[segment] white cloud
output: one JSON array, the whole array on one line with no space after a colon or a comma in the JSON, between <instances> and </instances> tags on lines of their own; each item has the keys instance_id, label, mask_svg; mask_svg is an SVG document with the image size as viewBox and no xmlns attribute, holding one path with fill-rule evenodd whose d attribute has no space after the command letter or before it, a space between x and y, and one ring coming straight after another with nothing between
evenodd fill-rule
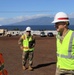
<instances>
[{"instance_id":1,"label":"white cloud","mask_svg":"<svg viewBox=\"0 0 74 75\"><path fill-rule=\"evenodd\" d=\"M0 18L0 21L2 21L6 18Z\"/></svg>"},{"instance_id":2,"label":"white cloud","mask_svg":"<svg viewBox=\"0 0 74 75\"><path fill-rule=\"evenodd\" d=\"M69 15L70 18L74 18L74 12L70 14Z\"/></svg>"},{"instance_id":3,"label":"white cloud","mask_svg":"<svg viewBox=\"0 0 74 75\"><path fill-rule=\"evenodd\" d=\"M0 21L0 25L5 25L15 23L27 20L37 18L45 16L43 17L47 16L45 17L53 17L55 15L47 14L37 14L35 15L30 15L32 16L27 15L23 16L18 16L11 18L2 18L1 16ZM74 13L72 13L70 14L69 15L70 18L74 18Z\"/></svg>"},{"instance_id":4,"label":"white cloud","mask_svg":"<svg viewBox=\"0 0 74 75\"><path fill-rule=\"evenodd\" d=\"M29 16L28 15L24 16L19 16L11 18L0 18L0 24L5 25L14 23L23 21L35 18L38 18L44 16L49 16L51 15L41 14L38 14Z\"/></svg>"},{"instance_id":5,"label":"white cloud","mask_svg":"<svg viewBox=\"0 0 74 75\"><path fill-rule=\"evenodd\" d=\"M17 16L12 18L8 18L0 17L0 25L3 25L10 24L23 21L35 18L43 17L44 16L49 17L53 17L55 15L45 14L35 14L37 15L32 15L28 16L30 15L21 16ZM74 18L74 13L72 13L70 14L69 15L70 18Z\"/></svg>"},{"instance_id":6,"label":"white cloud","mask_svg":"<svg viewBox=\"0 0 74 75\"><path fill-rule=\"evenodd\" d=\"M45 16L47 17L51 16L50 17L52 16L48 14L35 14L37 15L32 15L30 16L32 20L32 18L37 18Z\"/></svg>"}]
</instances>

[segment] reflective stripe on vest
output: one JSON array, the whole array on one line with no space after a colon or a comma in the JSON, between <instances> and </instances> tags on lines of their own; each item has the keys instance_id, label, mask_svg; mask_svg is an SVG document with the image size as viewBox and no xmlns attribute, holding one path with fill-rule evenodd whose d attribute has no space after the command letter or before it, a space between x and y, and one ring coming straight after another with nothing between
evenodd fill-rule
<instances>
[{"instance_id":1,"label":"reflective stripe on vest","mask_svg":"<svg viewBox=\"0 0 74 75\"><path fill-rule=\"evenodd\" d=\"M74 37L74 33L73 31L70 39L68 51L68 55L58 54L57 52L57 56L64 58L74 59L74 56L71 55L72 49L72 42Z\"/></svg>"}]
</instances>

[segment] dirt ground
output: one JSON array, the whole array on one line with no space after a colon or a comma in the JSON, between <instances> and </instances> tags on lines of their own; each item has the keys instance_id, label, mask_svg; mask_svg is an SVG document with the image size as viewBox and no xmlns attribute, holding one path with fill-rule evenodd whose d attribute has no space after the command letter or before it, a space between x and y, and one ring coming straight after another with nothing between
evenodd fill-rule
<instances>
[{"instance_id":1,"label":"dirt ground","mask_svg":"<svg viewBox=\"0 0 74 75\"><path fill-rule=\"evenodd\" d=\"M33 66L34 70L32 71L27 71L29 70L23 71L22 68L22 63L21 65L22 59L21 60L22 56L21 58L22 54L22 51L19 46L18 43L18 41L19 37L17 36L14 37L14 36L10 37L0 37L0 51L3 55L5 62L5 67L8 71L9 75L53 75L55 74L56 64L56 42L55 37L42 37L36 36L36 44L34 53Z\"/></svg>"}]
</instances>

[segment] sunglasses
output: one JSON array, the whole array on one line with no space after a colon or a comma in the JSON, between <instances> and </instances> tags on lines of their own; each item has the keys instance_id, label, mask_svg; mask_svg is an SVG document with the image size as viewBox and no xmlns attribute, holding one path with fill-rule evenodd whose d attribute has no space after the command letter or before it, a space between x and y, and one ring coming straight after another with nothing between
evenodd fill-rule
<instances>
[{"instance_id":1,"label":"sunglasses","mask_svg":"<svg viewBox=\"0 0 74 75\"><path fill-rule=\"evenodd\" d=\"M32 32L30 31L25 31L28 32Z\"/></svg>"},{"instance_id":2,"label":"sunglasses","mask_svg":"<svg viewBox=\"0 0 74 75\"><path fill-rule=\"evenodd\" d=\"M55 27L57 27L61 25L65 25L67 23L63 22L57 22L59 23L55 23Z\"/></svg>"}]
</instances>

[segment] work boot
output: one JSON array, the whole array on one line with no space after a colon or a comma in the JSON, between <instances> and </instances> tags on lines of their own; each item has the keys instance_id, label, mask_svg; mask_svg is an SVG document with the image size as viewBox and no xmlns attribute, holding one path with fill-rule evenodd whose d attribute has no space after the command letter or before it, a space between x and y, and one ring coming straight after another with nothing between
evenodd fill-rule
<instances>
[{"instance_id":1,"label":"work boot","mask_svg":"<svg viewBox=\"0 0 74 75\"><path fill-rule=\"evenodd\" d=\"M22 68L24 69L22 70L26 70L26 67L24 65Z\"/></svg>"},{"instance_id":2,"label":"work boot","mask_svg":"<svg viewBox=\"0 0 74 75\"><path fill-rule=\"evenodd\" d=\"M33 69L30 65L28 68L29 71L33 71Z\"/></svg>"}]
</instances>

